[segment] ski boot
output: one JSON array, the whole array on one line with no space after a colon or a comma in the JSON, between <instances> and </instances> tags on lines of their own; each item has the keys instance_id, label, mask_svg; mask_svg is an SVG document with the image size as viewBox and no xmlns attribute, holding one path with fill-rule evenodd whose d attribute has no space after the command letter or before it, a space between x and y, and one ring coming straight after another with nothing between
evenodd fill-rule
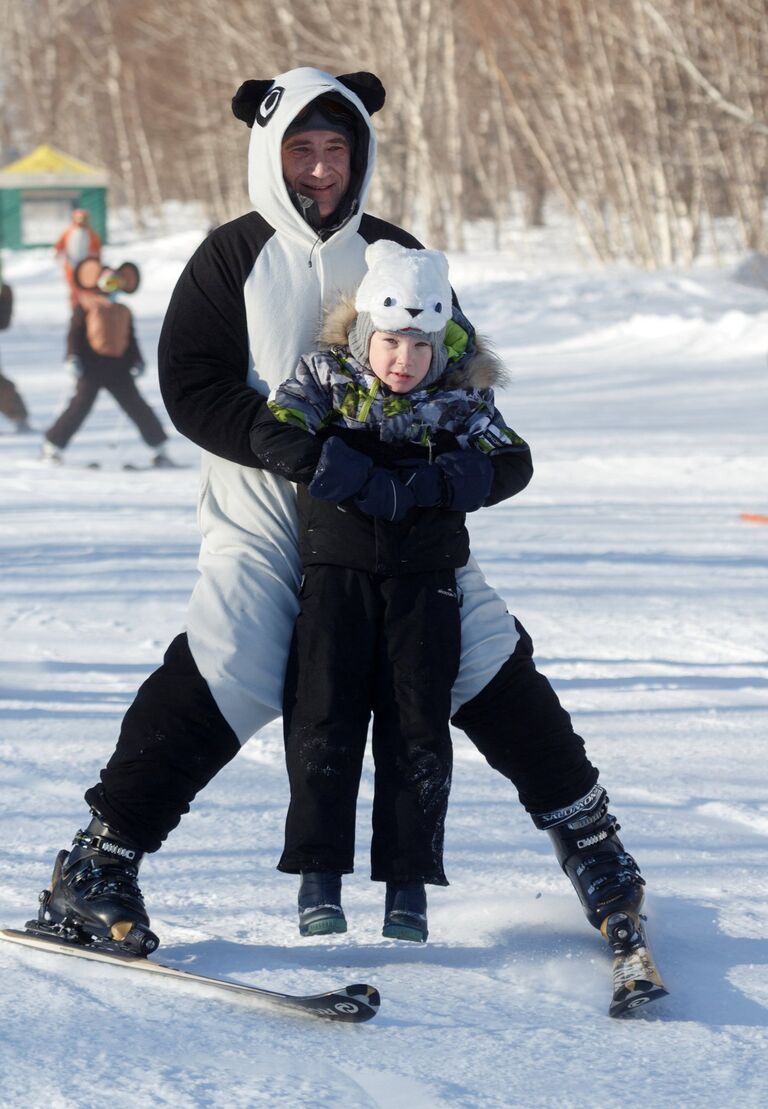
<instances>
[{"instance_id":1,"label":"ski boot","mask_svg":"<svg viewBox=\"0 0 768 1109\"><path fill-rule=\"evenodd\" d=\"M138 869L143 853L137 846L109 827L95 814L85 831L77 831L71 852L61 851L56 859L50 886L40 894L40 908L37 921L28 923L26 930L115 953L145 956L157 948L160 940L149 928L149 920L138 883Z\"/></svg>"},{"instance_id":2,"label":"ski boot","mask_svg":"<svg viewBox=\"0 0 768 1109\"><path fill-rule=\"evenodd\" d=\"M547 831L554 845L558 861L577 893L589 922L610 941L604 926L608 919L621 914L627 917L630 926L639 920L644 894L645 882L634 859L625 850L617 834L621 826L607 810L609 799L602 786L596 785L586 796L561 809L543 814L532 814L536 827Z\"/></svg>"},{"instance_id":3,"label":"ski boot","mask_svg":"<svg viewBox=\"0 0 768 1109\"><path fill-rule=\"evenodd\" d=\"M382 933L383 937L423 943L427 941L428 936L427 917L427 901L424 883L420 881L388 882L386 888L385 915Z\"/></svg>"},{"instance_id":4,"label":"ski boot","mask_svg":"<svg viewBox=\"0 0 768 1109\"><path fill-rule=\"evenodd\" d=\"M341 904L341 874L337 872L302 872L298 898L299 920L299 929L301 936L321 935L347 932L347 924Z\"/></svg>"},{"instance_id":5,"label":"ski boot","mask_svg":"<svg viewBox=\"0 0 768 1109\"><path fill-rule=\"evenodd\" d=\"M63 451L47 439L43 441L39 456L41 461L53 465L60 465L63 461Z\"/></svg>"}]
</instances>

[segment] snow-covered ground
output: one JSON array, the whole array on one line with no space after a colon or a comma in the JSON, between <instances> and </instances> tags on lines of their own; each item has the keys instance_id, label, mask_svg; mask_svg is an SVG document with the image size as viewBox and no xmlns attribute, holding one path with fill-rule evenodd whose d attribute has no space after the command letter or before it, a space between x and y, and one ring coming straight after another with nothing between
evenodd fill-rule
<instances>
[{"instance_id":1,"label":"snow-covered ground","mask_svg":"<svg viewBox=\"0 0 768 1109\"><path fill-rule=\"evenodd\" d=\"M323 942L299 940L295 920L295 881L276 872L286 797L279 722L256 737L203 794L162 851L144 864L143 886L167 963L300 992L358 979L378 985L384 999L377 1019L358 1028L275 1014L228 997L0 944L0 1105L65 1109L148 1106L502 1107L766 1105L768 1083L768 528L742 521L740 512L768 512L768 292L736 284L725 269L651 275L520 265L513 257L485 254L452 258L452 277L467 312L507 357L515 378L500 407L531 444L537 469L532 485L518 499L472 519L474 552L536 641L539 662L573 715L646 877L653 944L672 996L623 1023L607 1018L611 960L554 861L546 836L534 829L511 789L457 733L455 782L446 834L449 888L430 895L430 943L422 948L381 939L382 891L366 879L371 767L361 789L357 874L344 884L350 933ZM196 569L196 449L175 436L170 449L186 470L124 473L119 465L147 457L132 429L108 399L102 400L59 470L35 462L38 440L1 429L0 734L0 924L19 927L32 914L56 853L86 818L82 795L112 750L122 714L182 623ZM25 396L37 430L48 426L67 389L61 365L67 305L61 280L47 253L5 256L5 272L18 297L14 326L0 337L3 365ZM142 387L159 406L154 349L172 284L200 235L188 232L109 247L108 261L137 260L145 280L133 303L149 368Z\"/></svg>"}]
</instances>

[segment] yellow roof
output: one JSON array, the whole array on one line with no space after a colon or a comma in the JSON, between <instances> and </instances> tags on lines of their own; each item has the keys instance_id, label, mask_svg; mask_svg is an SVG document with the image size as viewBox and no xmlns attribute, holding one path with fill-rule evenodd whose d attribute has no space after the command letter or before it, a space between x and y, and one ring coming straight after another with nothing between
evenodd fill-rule
<instances>
[{"instance_id":1,"label":"yellow roof","mask_svg":"<svg viewBox=\"0 0 768 1109\"><path fill-rule=\"evenodd\" d=\"M65 154L49 144L42 144L29 154L0 169L0 174L37 175L59 175L67 177L84 175L104 177L104 171Z\"/></svg>"}]
</instances>

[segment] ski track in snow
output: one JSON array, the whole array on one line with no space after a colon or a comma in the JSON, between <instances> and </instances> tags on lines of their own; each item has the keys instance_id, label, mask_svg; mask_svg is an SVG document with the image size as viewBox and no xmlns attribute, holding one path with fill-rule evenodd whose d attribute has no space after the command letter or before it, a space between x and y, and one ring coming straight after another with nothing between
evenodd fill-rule
<instances>
[{"instance_id":1,"label":"ski track in snow","mask_svg":"<svg viewBox=\"0 0 768 1109\"><path fill-rule=\"evenodd\" d=\"M738 286L724 269L661 274L525 271L509 256L452 257L452 277L466 311L509 362L514 382L498 401L509 422L531 442L537 473L522 496L472 519L473 551L535 640L540 668L551 678L601 772L631 850L648 880L649 937L672 996L625 1022L609 1021L610 957L511 789L458 733L445 858L451 885L430 895L430 942L422 949L381 939L382 892L365 873L372 776L367 762L359 806L358 871L344 883L350 932L326 941L300 941L295 922L295 882L276 872L287 795L279 722L262 731L204 792L162 851L145 862L142 882L166 963L298 993L363 980L378 985L384 1001L376 1020L356 1028L276 1013L211 992L0 944L0 1105L65 1109L149 1106L484 1107L610 1106L630 1100L653 1106L763 1106L768 1085L768 770L765 756L768 713L767 528L740 521L740 512L766 512L768 291ZM34 460L40 439L0 431L3 521L0 590L0 769L0 922L17 927L32 915L56 854L86 817L81 795L111 752L123 712L182 624L196 563L196 449L176 436L171 452L188 470L124 473L121 464L147 460L130 427L105 397L71 447L67 466L50 470ZM67 391L61 368L66 311L63 284L46 251L4 257L18 307L13 327L0 337L3 367L24 394L36 429L47 427ZM186 233L110 245L108 261L137 260L144 280L132 303L149 368L140 385L159 408L154 351L169 291L199 237Z\"/></svg>"}]
</instances>

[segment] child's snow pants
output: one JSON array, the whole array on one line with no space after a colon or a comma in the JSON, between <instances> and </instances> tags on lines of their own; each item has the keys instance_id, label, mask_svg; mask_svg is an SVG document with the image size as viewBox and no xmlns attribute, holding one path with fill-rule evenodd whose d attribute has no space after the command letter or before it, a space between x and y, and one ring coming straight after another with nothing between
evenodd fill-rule
<instances>
[{"instance_id":1,"label":"child's snow pants","mask_svg":"<svg viewBox=\"0 0 768 1109\"><path fill-rule=\"evenodd\" d=\"M458 671L460 648L459 600L454 571L444 570L387 577L330 565L306 567L286 677L283 708L286 757L291 793L280 871L353 871L356 803L369 721L373 712L372 747L375 768L371 876L376 881L422 880L437 885L447 885L442 861L445 818L452 770L452 750L449 727L452 686Z\"/></svg>"}]
</instances>

